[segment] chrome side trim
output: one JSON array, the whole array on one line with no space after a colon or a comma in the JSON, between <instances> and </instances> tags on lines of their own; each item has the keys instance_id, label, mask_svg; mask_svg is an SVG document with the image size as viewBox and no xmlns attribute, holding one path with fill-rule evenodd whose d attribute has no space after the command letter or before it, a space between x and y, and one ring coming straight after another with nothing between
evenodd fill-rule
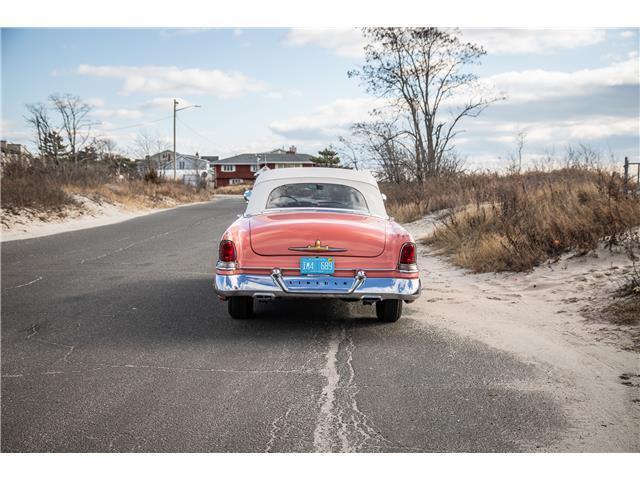
<instances>
[{"instance_id":1,"label":"chrome side trim","mask_svg":"<svg viewBox=\"0 0 640 480\"><path fill-rule=\"evenodd\" d=\"M226 262L219 260L218 260L216 264L216 269L222 270L225 271L232 271L237 269L237 263L235 262Z\"/></svg>"},{"instance_id":2,"label":"chrome side trim","mask_svg":"<svg viewBox=\"0 0 640 480\"><path fill-rule=\"evenodd\" d=\"M417 272L418 268L416 264L399 264L398 269L398 271L405 272Z\"/></svg>"},{"instance_id":3,"label":"chrome side trim","mask_svg":"<svg viewBox=\"0 0 640 480\"><path fill-rule=\"evenodd\" d=\"M328 247L318 247L309 246L305 247L290 247L287 249L291 251L316 253L331 252L346 252L347 250L346 248Z\"/></svg>"}]
</instances>

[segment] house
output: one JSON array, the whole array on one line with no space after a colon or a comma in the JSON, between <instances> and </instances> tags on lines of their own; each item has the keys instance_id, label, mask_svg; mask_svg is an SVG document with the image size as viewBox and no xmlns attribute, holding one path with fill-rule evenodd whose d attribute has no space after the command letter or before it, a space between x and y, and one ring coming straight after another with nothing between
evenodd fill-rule
<instances>
[{"instance_id":1,"label":"house","mask_svg":"<svg viewBox=\"0 0 640 480\"><path fill-rule=\"evenodd\" d=\"M210 182L214 181L213 171L208 160L201 158L198 154L192 155L176 152L177 161L175 167L175 176L178 181L190 183L198 183L198 178L205 179ZM155 154L148 156L143 160L138 161L139 169L143 171L148 171L151 169L155 169L160 177L171 181L174 177L173 150L166 150Z\"/></svg>"},{"instance_id":2,"label":"house","mask_svg":"<svg viewBox=\"0 0 640 480\"><path fill-rule=\"evenodd\" d=\"M213 162L215 169L215 179L216 187L221 187L230 185L247 184L252 184L259 171L265 167L269 169L292 167L315 167L312 155L297 153L295 147L290 147L288 150L278 149L267 152L257 153L246 153L226 158Z\"/></svg>"},{"instance_id":3,"label":"house","mask_svg":"<svg viewBox=\"0 0 640 480\"><path fill-rule=\"evenodd\" d=\"M14 162L19 162L30 163L33 157L26 147L22 144L10 143L5 140L0 140L0 163L2 164Z\"/></svg>"}]
</instances>

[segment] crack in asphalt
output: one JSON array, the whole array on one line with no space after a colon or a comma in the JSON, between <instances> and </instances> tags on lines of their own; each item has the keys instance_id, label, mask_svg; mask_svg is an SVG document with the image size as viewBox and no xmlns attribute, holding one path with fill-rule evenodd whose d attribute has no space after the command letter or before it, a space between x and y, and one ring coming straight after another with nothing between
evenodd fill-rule
<instances>
[{"instance_id":1,"label":"crack in asphalt","mask_svg":"<svg viewBox=\"0 0 640 480\"><path fill-rule=\"evenodd\" d=\"M275 419L272 423L268 441L265 449L265 453L269 453L273 448L278 437L278 433L286 427L288 422L288 418L293 408L289 408L286 412ZM279 425L278 422L282 422L282 425Z\"/></svg>"},{"instance_id":2,"label":"crack in asphalt","mask_svg":"<svg viewBox=\"0 0 640 480\"><path fill-rule=\"evenodd\" d=\"M334 411L334 406L336 391L340 378L337 366L337 358L339 347L342 339L338 332L334 330L331 334L329 341L329 345L326 355L326 363L322 373L326 380L326 384L323 388L320 398L320 407L313 435L314 452L332 452L332 438L331 431L336 415ZM342 332L344 335L344 328Z\"/></svg>"},{"instance_id":3,"label":"crack in asphalt","mask_svg":"<svg viewBox=\"0 0 640 480\"><path fill-rule=\"evenodd\" d=\"M316 426L314 432L314 452L330 452L337 451L346 453L371 450L382 451L392 448L399 448L403 450L420 451L418 449L390 440L377 430L372 420L362 412L358 404L357 397L360 388L355 382L355 371L353 365L353 355L355 348L355 344L350 334L343 325L340 330L334 330L331 335L326 355L325 367L321 371L326 380L320 398L320 408L316 421ZM343 365L338 361L341 353L345 355L346 359Z\"/></svg>"},{"instance_id":4,"label":"crack in asphalt","mask_svg":"<svg viewBox=\"0 0 640 480\"><path fill-rule=\"evenodd\" d=\"M31 281L26 283L11 287L10 287L5 290L9 290L21 288L27 286L34 284L43 279L43 277L42 276L38 276L38 277Z\"/></svg>"},{"instance_id":5,"label":"crack in asphalt","mask_svg":"<svg viewBox=\"0 0 640 480\"><path fill-rule=\"evenodd\" d=\"M378 444L394 444L383 437L372 425L372 421L358 408L357 397L358 389L355 383L355 371L353 367L353 353L355 346L352 338L343 325L340 330L334 330L331 335L327 352L325 367L322 371L326 381L321 394L320 408L314 432L314 450L318 452L331 452L336 449L341 452L356 452L374 442ZM347 362L341 367L338 359L343 344ZM346 369L346 375L341 375L340 370ZM344 392L342 398L338 392Z\"/></svg>"},{"instance_id":6,"label":"crack in asphalt","mask_svg":"<svg viewBox=\"0 0 640 480\"><path fill-rule=\"evenodd\" d=\"M192 228L201 224L205 220L201 220L179 228L147 237L119 248L115 250L109 251L101 255L94 257L83 259L81 259L80 264L82 265L86 263L91 261L100 260L107 257L112 256L127 250L135 246L169 235L185 230Z\"/></svg>"},{"instance_id":7,"label":"crack in asphalt","mask_svg":"<svg viewBox=\"0 0 640 480\"><path fill-rule=\"evenodd\" d=\"M194 372L211 373L248 374L317 374L317 370L303 370L299 369L281 370L260 369L254 370L230 369L211 369L201 368L183 367L148 365L119 364L98 364L93 367L83 368L85 369L51 371L28 373L3 374L1 378L15 378L28 377L42 375L53 375L73 373L79 373L102 370L110 368L114 369L118 368L129 369L141 369ZM68 346L71 350L61 359L65 361L72 351L74 347ZM62 346L61 344L53 344Z\"/></svg>"},{"instance_id":8,"label":"crack in asphalt","mask_svg":"<svg viewBox=\"0 0 640 480\"><path fill-rule=\"evenodd\" d=\"M44 344L51 345L58 347L66 348L69 350L59 359L52 363L54 365L61 361L66 363L69 356L74 352L75 346L73 345L68 345L39 338L32 338L39 333L39 324L33 324L30 329L30 331L26 338L26 339L40 343Z\"/></svg>"}]
</instances>

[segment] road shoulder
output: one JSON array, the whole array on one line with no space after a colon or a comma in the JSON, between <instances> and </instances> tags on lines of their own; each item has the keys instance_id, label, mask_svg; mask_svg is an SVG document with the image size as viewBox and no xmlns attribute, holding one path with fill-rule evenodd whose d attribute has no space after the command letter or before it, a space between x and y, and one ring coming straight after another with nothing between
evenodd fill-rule
<instances>
[{"instance_id":1,"label":"road shoulder","mask_svg":"<svg viewBox=\"0 0 640 480\"><path fill-rule=\"evenodd\" d=\"M85 198L85 209L80 212L73 212L63 217L55 218L40 219L37 215L13 217L3 214L2 231L0 237L0 243L9 241L29 239L103 226L122 222L139 217L183 207L215 201L220 197L216 196L211 200L203 202L196 202L161 208L141 208L133 209L105 202L99 203Z\"/></svg>"},{"instance_id":2,"label":"road shoulder","mask_svg":"<svg viewBox=\"0 0 640 480\"><path fill-rule=\"evenodd\" d=\"M624 331L583 318L581 311L592 299L593 292L601 287L608 271L625 267L625 255L602 251L592 257L568 258L556 264L539 267L530 273L514 274L472 274L454 266L424 246L419 246L419 256L424 288L422 297L411 306L419 319L427 325L445 329L482 342L490 346L513 354L539 369L543 374L544 382L521 387L544 390L554 396L572 421L572 425L553 451L639 451L640 410L638 382L623 381L629 378L638 379L638 354L626 348ZM432 217L405 226L418 239L426 235L432 227Z\"/></svg>"}]
</instances>

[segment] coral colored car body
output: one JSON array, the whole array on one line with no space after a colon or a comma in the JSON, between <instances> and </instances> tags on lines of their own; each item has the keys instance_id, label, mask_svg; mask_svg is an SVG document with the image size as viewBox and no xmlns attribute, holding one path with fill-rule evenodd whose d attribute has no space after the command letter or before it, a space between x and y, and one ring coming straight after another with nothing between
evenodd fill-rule
<instances>
[{"instance_id":1,"label":"coral colored car body","mask_svg":"<svg viewBox=\"0 0 640 480\"><path fill-rule=\"evenodd\" d=\"M413 301L420 295L420 283L414 240L407 231L387 216L382 195L373 176L368 172L326 168L288 168L263 172L259 175L249 198L246 212L232 224L222 236L216 268L215 290L221 299L230 300L229 311L233 317L249 317L253 310L253 300L267 301L277 297L292 298L336 298L375 304L378 317L394 322L401 314L402 301ZM330 270L305 272L310 267Z\"/></svg>"}]
</instances>

